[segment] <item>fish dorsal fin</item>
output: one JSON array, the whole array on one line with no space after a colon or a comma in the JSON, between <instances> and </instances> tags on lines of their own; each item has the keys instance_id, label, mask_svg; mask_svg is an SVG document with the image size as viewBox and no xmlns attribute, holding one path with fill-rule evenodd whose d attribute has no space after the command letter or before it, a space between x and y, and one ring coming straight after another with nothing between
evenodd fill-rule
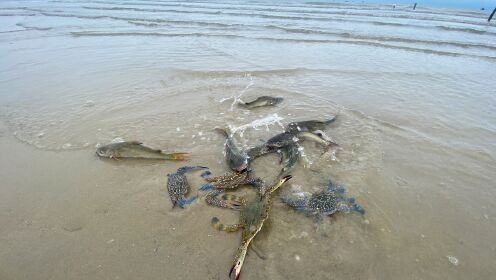
<instances>
[{"instance_id":1,"label":"fish dorsal fin","mask_svg":"<svg viewBox=\"0 0 496 280\"><path fill-rule=\"evenodd\" d=\"M139 141L133 140L135 141L130 141L127 143L134 145L142 145L143 143Z\"/></svg>"}]
</instances>

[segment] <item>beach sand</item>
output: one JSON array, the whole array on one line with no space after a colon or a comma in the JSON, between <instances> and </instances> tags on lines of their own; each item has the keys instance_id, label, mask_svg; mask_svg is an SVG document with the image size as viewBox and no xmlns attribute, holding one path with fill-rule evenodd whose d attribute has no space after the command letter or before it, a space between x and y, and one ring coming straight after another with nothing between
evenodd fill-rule
<instances>
[{"instance_id":1,"label":"beach sand","mask_svg":"<svg viewBox=\"0 0 496 280\"><path fill-rule=\"evenodd\" d=\"M496 178L496 81L496 28L485 21L486 14L476 11L417 7L415 14L406 6L397 6L394 12L384 5L287 3L191 2L131 2L119 5L111 1L74 2L62 1L45 3L5 1L0 4L0 54L0 279L227 279L241 234L218 232L209 224L213 215L228 223L238 222L238 212L209 207L202 197L184 209L173 208L166 190L167 175L183 165L207 165L215 176L229 171L223 156L223 137L214 131L215 126L238 129L234 139L247 148L283 131L282 125L298 120L338 118L325 132L341 145L334 158L321 155L322 149L307 140L303 145L306 157L292 170L293 179L276 194L269 221L255 241L266 260L249 251L240 279L490 279L496 272L496 190L493 185ZM325 218L317 231L313 219L288 208L278 197L289 190L317 191L330 180L344 185L348 194L367 210L365 215L341 214ZM99 159L95 153L96 146L117 139L140 140L148 146L171 151L193 153L189 162L157 162ZM274 154L254 161L254 173L271 183L279 171L278 158ZM261 95L283 96L284 102L275 107L246 110L235 105L237 99L247 101ZM199 171L188 174L193 196L204 182ZM252 198L255 191L244 187L240 192Z\"/></svg>"}]
</instances>

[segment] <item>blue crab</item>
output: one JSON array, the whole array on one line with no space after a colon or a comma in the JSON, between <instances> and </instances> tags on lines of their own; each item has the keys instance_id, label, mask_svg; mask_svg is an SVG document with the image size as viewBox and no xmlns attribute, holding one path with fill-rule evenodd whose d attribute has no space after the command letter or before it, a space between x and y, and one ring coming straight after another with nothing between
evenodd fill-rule
<instances>
[{"instance_id":1,"label":"blue crab","mask_svg":"<svg viewBox=\"0 0 496 280\"><path fill-rule=\"evenodd\" d=\"M174 208L176 204L180 206L178 207L184 208L184 205L189 204L195 200L197 196L190 198L186 199L185 196L189 190L189 185L185 173L190 171L208 169L207 167L199 166L184 166L180 168L175 172L167 174L168 179L167 182L167 189Z\"/></svg>"},{"instance_id":2,"label":"blue crab","mask_svg":"<svg viewBox=\"0 0 496 280\"><path fill-rule=\"evenodd\" d=\"M254 178L250 176L250 171L246 169L241 172L230 172L223 175L211 178L205 178L208 183L204 184L200 189L202 191L208 191L205 199L208 204L222 208L227 208L239 210L241 206L245 204L244 198L232 195L228 196L231 199L225 200L226 199L221 200L217 198L219 194L223 193L227 190L231 190L243 185L251 185L257 187L261 196L265 193L267 186L263 180L259 178Z\"/></svg>"},{"instance_id":3,"label":"blue crab","mask_svg":"<svg viewBox=\"0 0 496 280\"><path fill-rule=\"evenodd\" d=\"M302 192L294 192L291 194L282 196L282 201L296 210L304 212L308 216L312 216L317 215L317 226L324 216L329 216L335 213L340 212L348 213L353 212L357 212L363 215L366 211L356 203L354 198L345 198L345 188L341 185L336 187L330 180L328 184L323 190L310 194Z\"/></svg>"},{"instance_id":4,"label":"blue crab","mask_svg":"<svg viewBox=\"0 0 496 280\"><path fill-rule=\"evenodd\" d=\"M292 175L287 175L268 188L265 194L258 199L244 205L241 210L238 224L224 225L217 217L213 217L211 221L213 227L219 230L229 232L234 232L242 229L242 242L237 251L234 262L229 274L231 280L235 280L239 279L242 267L249 247L255 237L261 230L265 222L269 216L271 205L272 193L274 192L286 182L292 178ZM225 197L224 199L230 199Z\"/></svg>"}]
</instances>

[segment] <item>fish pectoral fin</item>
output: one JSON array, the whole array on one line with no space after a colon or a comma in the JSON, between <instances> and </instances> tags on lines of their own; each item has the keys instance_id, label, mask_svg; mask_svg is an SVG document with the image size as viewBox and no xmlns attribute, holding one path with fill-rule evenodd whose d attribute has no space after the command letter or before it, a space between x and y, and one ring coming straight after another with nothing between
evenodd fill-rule
<instances>
[{"instance_id":1,"label":"fish pectoral fin","mask_svg":"<svg viewBox=\"0 0 496 280\"><path fill-rule=\"evenodd\" d=\"M127 142L132 145L142 145L143 143L139 141L135 140Z\"/></svg>"}]
</instances>

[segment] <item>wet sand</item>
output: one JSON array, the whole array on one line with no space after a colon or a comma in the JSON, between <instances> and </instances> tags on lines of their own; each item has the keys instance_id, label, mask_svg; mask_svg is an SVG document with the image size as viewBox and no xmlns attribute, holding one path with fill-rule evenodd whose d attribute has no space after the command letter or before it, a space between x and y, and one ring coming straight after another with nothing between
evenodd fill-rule
<instances>
[{"instance_id":1,"label":"wet sand","mask_svg":"<svg viewBox=\"0 0 496 280\"><path fill-rule=\"evenodd\" d=\"M250 252L243 268L242 279L491 279L496 272L496 191L494 187L496 172L495 27L481 20L485 14L477 11L421 8L415 13L400 5L394 12L384 5L287 3L191 2L125 2L102 1L10 2L1 3L0 62L0 279L226 279L241 235L218 232L209 225L213 215L228 223L238 221L237 212L210 207L201 199L184 209L173 209L166 191L166 176L184 163L104 160L95 156L95 146L118 138L143 141L147 146L194 154L187 165L207 165L216 176L228 171L223 156L223 138L212 129L216 127L246 128L236 132L235 139L245 147L251 147L282 131L282 125L298 120L325 119L338 114L338 120L325 131L341 146L335 157L321 156L321 148L308 141L303 144L306 157L292 170L293 179L276 194L269 222L255 241L265 260ZM285 206L278 197L291 190L317 191L331 178L342 185L366 210L366 215L341 214L326 218L316 231L314 220ZM246 101L261 95L283 96L286 100L276 107L247 110L233 104L240 99ZM279 170L276 155L255 160L254 174L272 182ZM197 172L188 174L194 196L203 181ZM240 193L253 197L254 191L244 187Z\"/></svg>"},{"instance_id":2,"label":"wet sand","mask_svg":"<svg viewBox=\"0 0 496 280\"><path fill-rule=\"evenodd\" d=\"M2 199L1 203L2 239L0 251L2 279L97 279L101 278L132 279L143 277L153 279L189 277L193 279L225 279L234 251L239 241L238 234L219 233L209 225L210 218L215 215L226 221L236 221L236 214L225 210L211 208L201 201L183 210L173 209L166 194L164 173L180 166L172 163L158 164L113 162L98 159L91 149L76 151L39 151L16 141L10 136L3 135L1 139L2 153ZM440 177L438 181L422 178L422 174L430 171L415 168L420 174L408 171L394 155L395 143L388 143L384 153L385 170L392 173L388 176L370 166L362 175L368 187L359 189L359 202L368 210L364 218L354 215L339 215L325 220L318 232L314 229L312 220L287 208L276 200L270 222L256 242L267 259L263 260L250 253L243 272L244 279L256 279L268 276L272 279L296 279L308 276L312 279L357 279L368 278L387 279L404 278L407 270L421 278L430 278L442 274L453 279L469 277L476 269L481 278L489 277L494 267L494 247L479 240L491 240L495 229L490 220L492 201L487 201L483 208L486 215L480 217L478 205L468 203L473 199L480 199L476 193L470 192L462 198L452 191L455 182ZM187 176L196 187L202 183L197 173ZM448 257L453 255L461 262L456 266L450 263ZM473 179L456 183L473 184Z\"/></svg>"}]
</instances>

